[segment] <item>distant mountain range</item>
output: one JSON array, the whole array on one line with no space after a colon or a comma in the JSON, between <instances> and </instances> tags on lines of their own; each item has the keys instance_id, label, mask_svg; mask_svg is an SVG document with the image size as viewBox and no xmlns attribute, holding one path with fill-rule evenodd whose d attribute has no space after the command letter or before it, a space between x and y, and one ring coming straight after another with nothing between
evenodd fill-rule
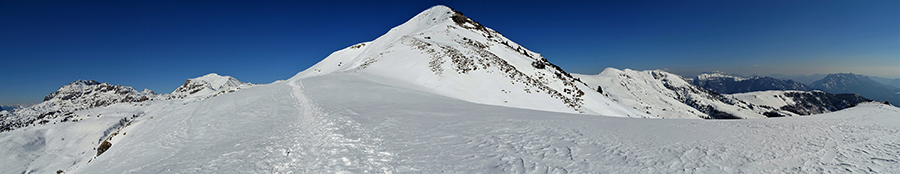
<instances>
[{"instance_id":1,"label":"distant mountain range","mask_svg":"<svg viewBox=\"0 0 900 174\"><path fill-rule=\"evenodd\" d=\"M810 84L812 87L818 89L831 93L856 93L871 99L878 101L887 101L897 106L900 102L900 89L889 85L880 83L873 80L867 76L849 73L840 73L838 74L830 74L823 78Z\"/></svg>"},{"instance_id":2,"label":"distant mountain range","mask_svg":"<svg viewBox=\"0 0 900 174\"><path fill-rule=\"evenodd\" d=\"M824 74L802 75L793 75L775 74L767 75L767 76L785 80L792 80L806 84L811 84L814 82L823 79L830 74ZM900 78L886 78L874 76L870 76L860 75L867 77L872 80L882 84L888 85L896 88L900 88Z\"/></svg>"},{"instance_id":3,"label":"distant mountain range","mask_svg":"<svg viewBox=\"0 0 900 174\"><path fill-rule=\"evenodd\" d=\"M849 94L854 93L870 99L882 102L887 101L896 106L900 103L900 88L894 86L900 84L890 85L896 83L900 83L900 79L891 79L848 73L824 74L818 74L806 76L798 76L776 75L781 78L757 76L745 77L738 75L721 72L707 72L699 75L690 79L692 84L717 92L725 94L743 93L750 92L773 90L788 90L811 91L819 90L833 94ZM819 78L811 82L811 78Z\"/></svg>"},{"instance_id":4,"label":"distant mountain range","mask_svg":"<svg viewBox=\"0 0 900 174\"><path fill-rule=\"evenodd\" d=\"M793 80L783 80L770 77L755 76L747 78L741 77L736 75L719 72L707 72L699 75L691 80L693 84L720 93L729 94L773 90L788 90L811 91L812 89L810 86Z\"/></svg>"}]
</instances>

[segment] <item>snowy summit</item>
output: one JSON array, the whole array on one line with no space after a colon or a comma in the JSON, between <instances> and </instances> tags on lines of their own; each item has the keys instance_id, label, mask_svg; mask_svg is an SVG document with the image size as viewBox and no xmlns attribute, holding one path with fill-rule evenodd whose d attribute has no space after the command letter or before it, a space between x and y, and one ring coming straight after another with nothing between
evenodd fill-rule
<instances>
[{"instance_id":1,"label":"snowy summit","mask_svg":"<svg viewBox=\"0 0 900 174\"><path fill-rule=\"evenodd\" d=\"M191 96L196 97L208 97L234 91L250 85L249 83L244 83L230 76L221 76L215 73L211 73L209 74L195 78L186 80L184 84L167 96L169 98L183 98Z\"/></svg>"},{"instance_id":2,"label":"snowy summit","mask_svg":"<svg viewBox=\"0 0 900 174\"><path fill-rule=\"evenodd\" d=\"M364 76L381 79L397 85L476 103L561 112L596 114L627 117L645 117L643 113L636 112L611 101L590 88L540 55L508 39L499 33L478 23L459 12L445 6L436 6L420 13L408 21L392 29L382 36L372 41L357 44L333 53L320 62L296 75L293 79L313 77L338 72L352 72Z\"/></svg>"}]
</instances>

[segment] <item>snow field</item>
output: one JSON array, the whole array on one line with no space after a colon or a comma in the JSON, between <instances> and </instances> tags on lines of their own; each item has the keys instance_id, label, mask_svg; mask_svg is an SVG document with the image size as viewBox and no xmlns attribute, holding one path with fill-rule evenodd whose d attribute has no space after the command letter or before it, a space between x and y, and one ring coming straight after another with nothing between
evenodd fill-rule
<instances>
[{"instance_id":1,"label":"snow field","mask_svg":"<svg viewBox=\"0 0 900 174\"><path fill-rule=\"evenodd\" d=\"M152 103L147 107L130 107L145 114L121 130L125 135L115 136L112 148L93 160L94 147L107 127L130 114L126 105L115 105L83 111L105 116L87 118L76 123L52 124L25 128L1 134L3 149L21 149L2 152L4 159L17 159L3 167L12 173L43 173L63 170L69 173L337 173L846 173L900 173L900 142L900 109L881 104L865 103L854 108L815 116L752 120L636 119L559 113L477 104L398 86L403 84L360 73L334 73L323 76L289 80L242 90L195 102ZM85 137L81 145L68 143L70 137ZM106 120L104 126L90 126L91 120Z\"/></svg>"}]
</instances>

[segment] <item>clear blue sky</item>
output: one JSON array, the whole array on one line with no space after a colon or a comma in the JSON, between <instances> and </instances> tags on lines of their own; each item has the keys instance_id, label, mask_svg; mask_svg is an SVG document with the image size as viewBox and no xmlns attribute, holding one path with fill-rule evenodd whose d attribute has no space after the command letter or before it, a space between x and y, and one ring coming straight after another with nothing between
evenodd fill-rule
<instances>
[{"instance_id":1,"label":"clear blue sky","mask_svg":"<svg viewBox=\"0 0 900 174\"><path fill-rule=\"evenodd\" d=\"M694 72L718 70L744 74L800 74L850 72L893 78L900 78L900 1L810 1L800 0L778 1L631 1L627 2L495 1L405 1L383 2L361 1L300 2L204 1L70 1L0 0L0 103L39 102L46 95L74 80L89 79L164 93L170 93L187 79L213 72L234 77L245 82L266 83L288 78L319 61L332 52L357 43L372 40L433 5L444 4L503 34L514 41L544 55L547 59L571 72L593 74L609 67L639 69L667 69L673 72L688 74Z\"/></svg>"}]
</instances>

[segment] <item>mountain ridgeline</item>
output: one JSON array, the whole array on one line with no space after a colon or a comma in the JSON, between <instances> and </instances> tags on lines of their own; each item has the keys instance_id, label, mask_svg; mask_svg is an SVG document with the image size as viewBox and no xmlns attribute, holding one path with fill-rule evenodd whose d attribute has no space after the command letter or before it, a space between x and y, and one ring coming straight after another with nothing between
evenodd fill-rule
<instances>
[{"instance_id":1,"label":"mountain ridgeline","mask_svg":"<svg viewBox=\"0 0 900 174\"><path fill-rule=\"evenodd\" d=\"M823 77L820 79L807 84L788 79L784 80L771 77L757 76L747 77L719 72L707 72L690 79L693 84L719 93L730 94L774 90L785 90L808 91L812 92L819 91L823 91L832 94L858 94L863 97L882 102L887 101L896 106L900 99L900 89L888 84L878 82L867 76L849 73L843 73L823 75L814 75L809 77ZM891 79L879 78L879 80L890 83Z\"/></svg>"},{"instance_id":2,"label":"mountain ridgeline","mask_svg":"<svg viewBox=\"0 0 900 174\"><path fill-rule=\"evenodd\" d=\"M47 95L41 103L26 107L0 111L0 132L7 131L27 126L61 122L77 121L79 116L74 112L78 111L124 103L132 103L136 104L153 100L166 100L179 99L187 101L200 100L222 94L237 91L252 84L241 82L229 76L220 76L213 73L204 76L188 80L175 91L169 94L159 94L147 89L138 91L129 86L117 85L102 83L92 80L78 80L70 83Z\"/></svg>"},{"instance_id":3,"label":"mountain ridgeline","mask_svg":"<svg viewBox=\"0 0 900 174\"><path fill-rule=\"evenodd\" d=\"M773 90L732 94L724 94L693 84L686 78L660 70L637 71L628 69L622 70L608 68L597 75L572 74L593 87L594 86L606 96L617 102L654 116L665 118L697 118L714 119L759 118L808 115L831 112L847 108L869 100L857 95L837 95L820 92L815 92L792 90ZM727 83L733 85L739 83Z\"/></svg>"},{"instance_id":4,"label":"mountain ridgeline","mask_svg":"<svg viewBox=\"0 0 900 174\"><path fill-rule=\"evenodd\" d=\"M703 73L691 79L692 84L720 93L727 94L743 93L748 92L775 90L789 90L810 91L814 89L808 85L792 80L783 80L770 77L755 76L747 78L720 72L706 72L708 73Z\"/></svg>"},{"instance_id":5,"label":"mountain ridgeline","mask_svg":"<svg viewBox=\"0 0 900 174\"><path fill-rule=\"evenodd\" d=\"M880 83L873 80L866 76L849 73L840 73L838 74L830 74L823 78L810 84L812 87L818 89L831 93L856 93L868 98L878 101L887 101L896 106L900 103L900 89L889 85Z\"/></svg>"}]
</instances>

